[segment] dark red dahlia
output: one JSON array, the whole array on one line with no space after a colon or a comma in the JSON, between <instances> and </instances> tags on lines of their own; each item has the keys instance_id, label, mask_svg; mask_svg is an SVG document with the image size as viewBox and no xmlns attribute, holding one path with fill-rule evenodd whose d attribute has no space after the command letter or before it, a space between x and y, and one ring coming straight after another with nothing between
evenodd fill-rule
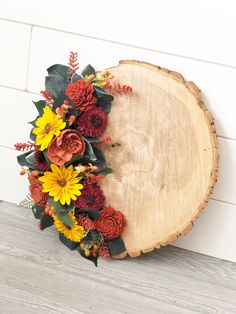
<instances>
[{"instance_id":1,"label":"dark red dahlia","mask_svg":"<svg viewBox=\"0 0 236 314\"><path fill-rule=\"evenodd\" d=\"M80 117L77 123L77 127L78 129L84 136L89 137L99 137L102 135L106 128L107 124L107 116L105 112L101 109L99 108L95 108L93 109L83 113Z\"/></svg>"},{"instance_id":2,"label":"dark red dahlia","mask_svg":"<svg viewBox=\"0 0 236 314\"><path fill-rule=\"evenodd\" d=\"M35 146L34 157L34 161L37 167L40 172L43 172L49 169L49 166L42 151L40 151L40 147L39 146Z\"/></svg>"},{"instance_id":3,"label":"dark red dahlia","mask_svg":"<svg viewBox=\"0 0 236 314\"><path fill-rule=\"evenodd\" d=\"M77 208L90 208L94 209L99 210L103 207L105 202L105 198L102 190L98 185L94 184L89 184L91 185L85 185L82 191L80 192L82 192L81 196L78 197L75 204Z\"/></svg>"}]
</instances>

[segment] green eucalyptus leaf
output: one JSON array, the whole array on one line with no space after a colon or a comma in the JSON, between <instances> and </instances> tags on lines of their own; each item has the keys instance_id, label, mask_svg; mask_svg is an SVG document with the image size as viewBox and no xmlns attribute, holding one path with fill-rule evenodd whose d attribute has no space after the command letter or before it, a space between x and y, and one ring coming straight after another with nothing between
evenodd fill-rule
<instances>
[{"instance_id":1,"label":"green eucalyptus leaf","mask_svg":"<svg viewBox=\"0 0 236 314\"><path fill-rule=\"evenodd\" d=\"M87 141L85 137L84 139L86 144L86 147L84 155L87 157L88 157L88 159L92 161L96 161L97 159L97 158L94 152L94 147L92 147L92 146L88 140Z\"/></svg>"},{"instance_id":2,"label":"green eucalyptus leaf","mask_svg":"<svg viewBox=\"0 0 236 314\"><path fill-rule=\"evenodd\" d=\"M79 75L76 73L74 73L71 78L71 82L74 82L78 80L83 80L83 77Z\"/></svg>"},{"instance_id":3,"label":"green eucalyptus leaf","mask_svg":"<svg viewBox=\"0 0 236 314\"><path fill-rule=\"evenodd\" d=\"M25 157L26 161L34 167L34 169L37 169L37 165L35 164L34 157L34 150L33 152Z\"/></svg>"},{"instance_id":4,"label":"green eucalyptus leaf","mask_svg":"<svg viewBox=\"0 0 236 314\"><path fill-rule=\"evenodd\" d=\"M33 212L35 218L38 219L39 219L43 216L44 212L44 208L41 206L35 203L32 208L32 212Z\"/></svg>"},{"instance_id":5,"label":"green eucalyptus leaf","mask_svg":"<svg viewBox=\"0 0 236 314\"><path fill-rule=\"evenodd\" d=\"M106 161L104 155L101 150L100 150L96 147L94 147L93 150L96 157L96 159L97 160L93 161L93 165L97 166L98 168L99 169L95 172L101 172L107 169Z\"/></svg>"},{"instance_id":6,"label":"green eucalyptus leaf","mask_svg":"<svg viewBox=\"0 0 236 314\"><path fill-rule=\"evenodd\" d=\"M42 100L39 101L35 102L33 100L34 105L35 105L38 112L40 116L42 116L44 107L48 104L44 101Z\"/></svg>"},{"instance_id":7,"label":"green eucalyptus leaf","mask_svg":"<svg viewBox=\"0 0 236 314\"><path fill-rule=\"evenodd\" d=\"M30 138L32 141L36 141L36 136L33 132L34 128L33 128L30 133Z\"/></svg>"},{"instance_id":8,"label":"green eucalyptus leaf","mask_svg":"<svg viewBox=\"0 0 236 314\"><path fill-rule=\"evenodd\" d=\"M43 214L43 215L40 220L40 229L43 230L46 228L47 228L53 225L54 220L53 219L50 215L46 214Z\"/></svg>"},{"instance_id":9,"label":"green eucalyptus leaf","mask_svg":"<svg viewBox=\"0 0 236 314\"><path fill-rule=\"evenodd\" d=\"M114 171L110 168L108 166L105 170L101 171L101 174L105 176L113 172Z\"/></svg>"},{"instance_id":10,"label":"green eucalyptus leaf","mask_svg":"<svg viewBox=\"0 0 236 314\"><path fill-rule=\"evenodd\" d=\"M54 208L57 210L55 211L59 211L67 214L69 211L73 211L75 208L75 203L73 202L70 203L70 205L64 204L66 205L63 205L59 202L55 202L53 197L50 196L48 199L48 203Z\"/></svg>"},{"instance_id":11,"label":"green eucalyptus leaf","mask_svg":"<svg viewBox=\"0 0 236 314\"><path fill-rule=\"evenodd\" d=\"M54 75L58 76L62 78L66 81L67 81L68 74L70 71L69 67L61 64L55 64L53 65L47 69L48 74L50 75Z\"/></svg>"},{"instance_id":12,"label":"green eucalyptus leaf","mask_svg":"<svg viewBox=\"0 0 236 314\"><path fill-rule=\"evenodd\" d=\"M96 72L95 70L89 63L84 69L82 72L83 77L85 77L87 75L88 76L92 74L94 74L95 76Z\"/></svg>"},{"instance_id":13,"label":"green eucalyptus leaf","mask_svg":"<svg viewBox=\"0 0 236 314\"><path fill-rule=\"evenodd\" d=\"M121 237L117 237L117 238L106 240L106 244L107 243L110 255L113 256L121 253L125 251L126 250L124 242Z\"/></svg>"},{"instance_id":14,"label":"green eucalyptus leaf","mask_svg":"<svg viewBox=\"0 0 236 314\"><path fill-rule=\"evenodd\" d=\"M55 213L55 214L60 221L61 221L65 224L71 227L75 226L74 225L74 223L72 219L69 215L69 213L56 210Z\"/></svg>"},{"instance_id":15,"label":"green eucalyptus leaf","mask_svg":"<svg viewBox=\"0 0 236 314\"><path fill-rule=\"evenodd\" d=\"M54 98L58 97L60 94L64 92L68 84L67 79L66 81L63 77L56 75L49 75L51 76L46 76L45 81L45 86L46 90L47 90L52 94Z\"/></svg>"},{"instance_id":16,"label":"green eucalyptus leaf","mask_svg":"<svg viewBox=\"0 0 236 314\"><path fill-rule=\"evenodd\" d=\"M98 101L98 107L102 109L107 115L110 113L112 104L111 102L103 101L105 100L102 100Z\"/></svg>"},{"instance_id":17,"label":"green eucalyptus leaf","mask_svg":"<svg viewBox=\"0 0 236 314\"><path fill-rule=\"evenodd\" d=\"M36 120L40 117L38 116L37 115L36 119L35 119L27 123L30 124L35 127L36 127Z\"/></svg>"},{"instance_id":18,"label":"green eucalyptus leaf","mask_svg":"<svg viewBox=\"0 0 236 314\"><path fill-rule=\"evenodd\" d=\"M103 88L96 86L95 87L95 95L98 99L98 101L102 100L107 102L110 103L114 100L114 97L105 91L104 90Z\"/></svg>"},{"instance_id":19,"label":"green eucalyptus leaf","mask_svg":"<svg viewBox=\"0 0 236 314\"><path fill-rule=\"evenodd\" d=\"M19 164L23 167L25 166L31 169L37 169L36 165L35 164L31 164L29 161L33 160L31 158L33 157L28 158L28 161L27 158L28 157L33 153L33 150L30 151L26 152L18 156L17 155L17 160Z\"/></svg>"}]
</instances>

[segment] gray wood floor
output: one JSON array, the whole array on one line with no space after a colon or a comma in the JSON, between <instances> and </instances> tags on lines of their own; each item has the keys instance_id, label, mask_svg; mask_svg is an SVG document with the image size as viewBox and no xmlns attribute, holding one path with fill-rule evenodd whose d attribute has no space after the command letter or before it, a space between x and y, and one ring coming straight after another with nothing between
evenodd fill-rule
<instances>
[{"instance_id":1,"label":"gray wood floor","mask_svg":"<svg viewBox=\"0 0 236 314\"><path fill-rule=\"evenodd\" d=\"M100 260L97 268L87 261L81 258L77 252L69 250L59 242L57 232L51 228L42 232L38 230L37 223L29 209L19 208L12 204L0 202L0 313L4 314L13 313L22 314L61 313L65 314L82 313L110 314L117 313L182 313L236 313L236 264L169 246L134 259L128 258L124 260L107 262Z\"/></svg>"}]
</instances>

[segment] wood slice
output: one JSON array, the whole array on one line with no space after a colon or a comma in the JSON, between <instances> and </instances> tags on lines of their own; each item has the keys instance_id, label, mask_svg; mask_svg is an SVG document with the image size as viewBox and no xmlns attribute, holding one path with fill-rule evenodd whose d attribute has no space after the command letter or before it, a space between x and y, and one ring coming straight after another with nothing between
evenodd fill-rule
<instances>
[{"instance_id":1,"label":"wood slice","mask_svg":"<svg viewBox=\"0 0 236 314\"><path fill-rule=\"evenodd\" d=\"M126 217L128 223L122 236L128 251L117 257L122 258L128 254L134 257L175 241L179 235L185 234L192 228L193 222L200 215L208 200L216 181L218 166L218 158L217 139L212 116L206 109L201 99L200 91L193 82L188 82L178 73L143 62L133 61L121 61L117 67L109 69L114 76L113 83L120 82L133 87L133 95L116 95L109 118L106 134L112 137L112 143L104 145L103 149L108 165L115 171L104 179L102 183L108 205L112 205L116 209L122 211Z\"/></svg>"}]
</instances>

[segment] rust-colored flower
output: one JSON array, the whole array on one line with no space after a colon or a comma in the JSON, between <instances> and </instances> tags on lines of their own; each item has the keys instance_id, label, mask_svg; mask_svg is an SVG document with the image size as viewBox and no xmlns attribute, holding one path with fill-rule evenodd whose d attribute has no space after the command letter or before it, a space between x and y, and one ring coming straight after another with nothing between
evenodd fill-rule
<instances>
[{"instance_id":1,"label":"rust-colored flower","mask_svg":"<svg viewBox=\"0 0 236 314\"><path fill-rule=\"evenodd\" d=\"M43 206L46 204L48 198L48 194L43 192L42 189L43 191L42 183L37 180L39 179L35 178L34 180L30 180L30 188L29 186L31 196L32 198L38 205Z\"/></svg>"},{"instance_id":2,"label":"rust-colored flower","mask_svg":"<svg viewBox=\"0 0 236 314\"><path fill-rule=\"evenodd\" d=\"M122 233L125 225L126 225L126 221L124 216L121 212L116 210L110 206L108 206L108 207L102 210L101 210L99 219L96 222L96 229L109 239L111 239L119 237Z\"/></svg>"},{"instance_id":3,"label":"rust-colored flower","mask_svg":"<svg viewBox=\"0 0 236 314\"><path fill-rule=\"evenodd\" d=\"M105 112L101 109L99 108L95 108L93 109L88 111L82 114L77 123L77 127L80 132L85 136L92 137L100 137L103 133L105 130L107 126L107 116Z\"/></svg>"},{"instance_id":4,"label":"rust-colored flower","mask_svg":"<svg viewBox=\"0 0 236 314\"><path fill-rule=\"evenodd\" d=\"M68 85L66 89L66 95L71 98L76 107L80 112L85 111L87 111L93 108L97 101L96 97L93 95L94 91L94 86L90 83L89 83L84 80L78 80Z\"/></svg>"},{"instance_id":5,"label":"rust-colored flower","mask_svg":"<svg viewBox=\"0 0 236 314\"><path fill-rule=\"evenodd\" d=\"M77 218L77 221L79 225L84 227L86 230L90 230L95 229L95 227L94 223L90 218L85 215L87 214L75 213L75 217Z\"/></svg>"},{"instance_id":6,"label":"rust-colored flower","mask_svg":"<svg viewBox=\"0 0 236 314\"><path fill-rule=\"evenodd\" d=\"M69 129L62 131L58 137L55 137L49 145L47 153L48 158L52 161L51 162L55 164L60 166L71 160L74 156L79 155L83 156L85 149L85 144L84 140L77 131Z\"/></svg>"}]
</instances>

